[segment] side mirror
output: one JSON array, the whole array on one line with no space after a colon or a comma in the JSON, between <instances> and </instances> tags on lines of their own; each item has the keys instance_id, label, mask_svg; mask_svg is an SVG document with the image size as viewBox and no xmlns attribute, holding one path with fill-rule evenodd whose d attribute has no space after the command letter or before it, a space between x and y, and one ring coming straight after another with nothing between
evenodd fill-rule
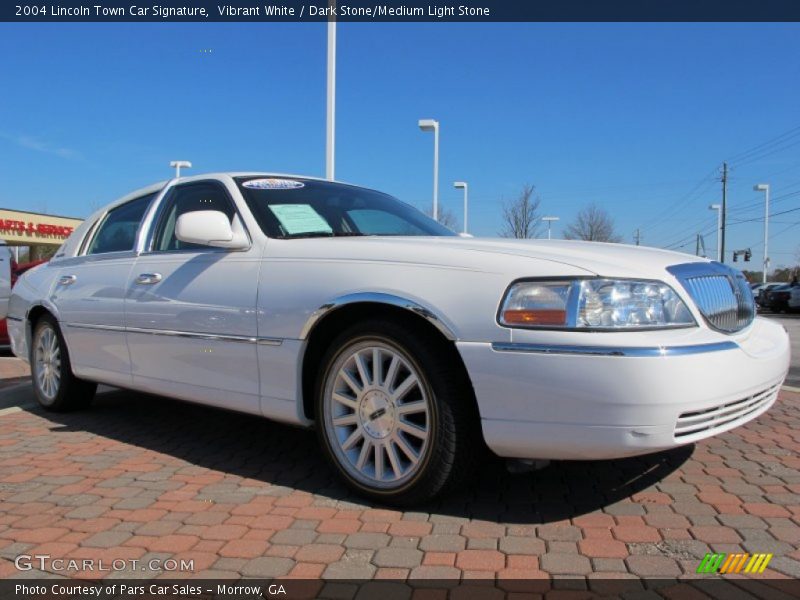
<instances>
[{"instance_id":1,"label":"side mirror","mask_svg":"<svg viewBox=\"0 0 800 600\"><path fill-rule=\"evenodd\" d=\"M184 213L178 217L175 228L175 234L178 240L188 243L224 248L234 250L241 250L249 247L249 241L238 216L234 216L233 225L222 211L208 210Z\"/></svg>"}]
</instances>

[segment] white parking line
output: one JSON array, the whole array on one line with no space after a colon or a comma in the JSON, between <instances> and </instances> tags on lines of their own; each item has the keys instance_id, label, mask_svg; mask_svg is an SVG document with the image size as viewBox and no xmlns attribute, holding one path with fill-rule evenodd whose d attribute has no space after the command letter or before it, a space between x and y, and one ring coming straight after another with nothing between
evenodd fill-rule
<instances>
[{"instance_id":1,"label":"white parking line","mask_svg":"<svg viewBox=\"0 0 800 600\"><path fill-rule=\"evenodd\" d=\"M4 416L8 414L14 414L12 413L22 412L22 408L18 406L11 406L11 407L0 409L0 417Z\"/></svg>"}]
</instances>

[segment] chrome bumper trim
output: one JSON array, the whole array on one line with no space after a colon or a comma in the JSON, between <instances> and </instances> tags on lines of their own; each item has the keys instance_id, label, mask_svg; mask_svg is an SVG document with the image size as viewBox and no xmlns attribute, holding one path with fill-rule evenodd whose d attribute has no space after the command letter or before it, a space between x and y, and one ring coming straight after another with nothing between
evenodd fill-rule
<instances>
[{"instance_id":1,"label":"chrome bumper trim","mask_svg":"<svg viewBox=\"0 0 800 600\"><path fill-rule=\"evenodd\" d=\"M110 325L75 323L66 323L68 327L76 328L133 333L206 340L211 341L221 341L247 343L274 346L280 346L282 343L282 339L274 338L242 336L170 330L161 330L145 328L117 326Z\"/></svg>"},{"instance_id":2,"label":"chrome bumper trim","mask_svg":"<svg viewBox=\"0 0 800 600\"><path fill-rule=\"evenodd\" d=\"M520 343L492 343L492 350L499 352L515 352L545 354L605 356L618 357L633 357L637 358L650 357L682 356L738 349L739 345L732 341L724 341L714 343L679 346L644 347L622 347L600 346L563 345Z\"/></svg>"}]
</instances>

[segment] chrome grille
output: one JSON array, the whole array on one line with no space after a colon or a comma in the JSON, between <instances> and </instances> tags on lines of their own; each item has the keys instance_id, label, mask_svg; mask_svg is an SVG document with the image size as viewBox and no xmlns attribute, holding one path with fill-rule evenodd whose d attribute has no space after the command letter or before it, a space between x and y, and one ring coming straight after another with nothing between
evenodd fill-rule
<instances>
[{"instance_id":1,"label":"chrome grille","mask_svg":"<svg viewBox=\"0 0 800 600\"><path fill-rule=\"evenodd\" d=\"M726 333L732 333L742 330L752 322L755 316L755 302L747 281L740 272L718 263L688 263L669 267L668 271L675 275L692 298L709 325L713 328Z\"/></svg>"},{"instance_id":2,"label":"chrome grille","mask_svg":"<svg viewBox=\"0 0 800 600\"><path fill-rule=\"evenodd\" d=\"M703 433L710 434L733 425L751 415L767 407L776 399L779 389L779 385L775 385L758 393L735 401L698 411L684 412L678 418L674 432L674 438L679 439Z\"/></svg>"}]
</instances>

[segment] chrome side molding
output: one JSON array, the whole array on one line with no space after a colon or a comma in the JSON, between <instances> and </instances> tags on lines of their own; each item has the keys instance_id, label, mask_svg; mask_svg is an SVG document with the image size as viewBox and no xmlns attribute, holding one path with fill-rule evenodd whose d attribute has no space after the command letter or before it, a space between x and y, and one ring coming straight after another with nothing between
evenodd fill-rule
<instances>
[{"instance_id":1,"label":"chrome side molding","mask_svg":"<svg viewBox=\"0 0 800 600\"><path fill-rule=\"evenodd\" d=\"M739 349L738 344L732 341L725 341L712 343L681 346L627 347L566 345L519 343L492 343L492 350L499 352L512 352L546 354L599 356L622 357L651 357L682 356Z\"/></svg>"},{"instance_id":2,"label":"chrome side molding","mask_svg":"<svg viewBox=\"0 0 800 600\"><path fill-rule=\"evenodd\" d=\"M66 323L65 325L69 327L76 328L122 332L135 333L176 337L214 341L221 341L247 343L271 346L280 346L283 340L278 338L258 337L230 335L172 330L161 330L145 328L117 326L113 325L92 324L80 323Z\"/></svg>"}]
</instances>

